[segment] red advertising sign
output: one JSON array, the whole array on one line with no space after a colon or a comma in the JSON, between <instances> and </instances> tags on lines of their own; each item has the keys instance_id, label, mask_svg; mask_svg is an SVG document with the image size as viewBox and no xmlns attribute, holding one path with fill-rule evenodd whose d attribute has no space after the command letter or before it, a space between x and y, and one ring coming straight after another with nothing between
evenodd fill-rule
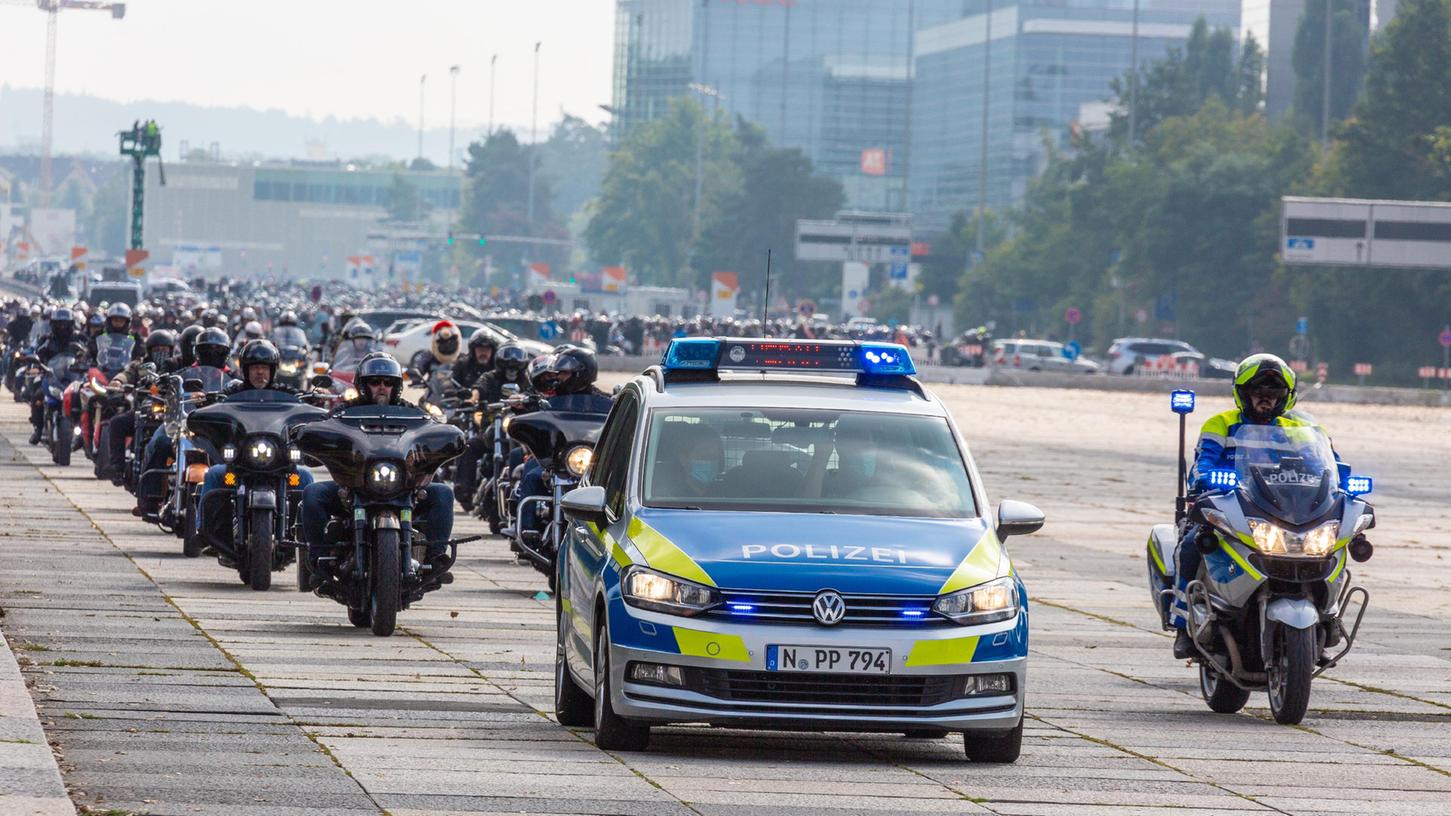
<instances>
[{"instance_id":1,"label":"red advertising sign","mask_svg":"<svg viewBox=\"0 0 1451 816\"><path fill-rule=\"evenodd\" d=\"M862 174L870 176L886 176L889 171L890 151L884 148L867 148L861 152L860 167Z\"/></svg>"}]
</instances>

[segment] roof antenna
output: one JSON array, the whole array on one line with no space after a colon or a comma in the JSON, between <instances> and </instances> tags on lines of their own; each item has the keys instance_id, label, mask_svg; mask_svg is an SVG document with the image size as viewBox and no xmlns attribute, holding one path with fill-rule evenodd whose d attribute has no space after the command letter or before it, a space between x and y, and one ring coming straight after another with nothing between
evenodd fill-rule
<instances>
[{"instance_id":1,"label":"roof antenna","mask_svg":"<svg viewBox=\"0 0 1451 816\"><path fill-rule=\"evenodd\" d=\"M768 248L767 254L766 273L765 294L762 306L762 336L768 336L767 329L769 302L770 279L772 260L772 251Z\"/></svg>"}]
</instances>

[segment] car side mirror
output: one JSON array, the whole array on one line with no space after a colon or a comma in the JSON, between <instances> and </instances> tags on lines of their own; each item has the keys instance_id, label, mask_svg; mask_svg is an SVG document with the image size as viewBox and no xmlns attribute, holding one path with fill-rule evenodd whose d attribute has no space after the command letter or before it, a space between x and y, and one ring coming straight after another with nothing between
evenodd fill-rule
<instances>
[{"instance_id":1,"label":"car side mirror","mask_svg":"<svg viewBox=\"0 0 1451 816\"><path fill-rule=\"evenodd\" d=\"M607 523L606 510L606 495L603 487L595 485L575 488L561 497L561 510L572 519L603 526Z\"/></svg>"},{"instance_id":2,"label":"car side mirror","mask_svg":"<svg viewBox=\"0 0 1451 816\"><path fill-rule=\"evenodd\" d=\"M995 532L998 540L1003 541L1012 536L1019 536L1031 534L1039 530L1045 522L1045 517L1042 511L1030 504L1018 501L1006 500L998 505Z\"/></svg>"}]
</instances>

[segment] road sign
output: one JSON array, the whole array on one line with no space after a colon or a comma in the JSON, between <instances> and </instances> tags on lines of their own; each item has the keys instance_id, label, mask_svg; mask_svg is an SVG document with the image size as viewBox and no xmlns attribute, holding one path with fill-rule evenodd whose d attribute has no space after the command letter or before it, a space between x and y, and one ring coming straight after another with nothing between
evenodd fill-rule
<instances>
[{"instance_id":1,"label":"road sign","mask_svg":"<svg viewBox=\"0 0 1451 816\"><path fill-rule=\"evenodd\" d=\"M1081 344L1076 340L1071 340L1064 345L1063 352L1064 356L1071 361L1077 360L1081 355L1082 351Z\"/></svg>"},{"instance_id":2,"label":"road sign","mask_svg":"<svg viewBox=\"0 0 1451 816\"><path fill-rule=\"evenodd\" d=\"M557 300L557 296L554 290L550 289L543 292L543 300L546 305L554 305Z\"/></svg>"},{"instance_id":3,"label":"road sign","mask_svg":"<svg viewBox=\"0 0 1451 816\"><path fill-rule=\"evenodd\" d=\"M1082 313L1080 309L1076 307L1069 307L1065 312L1064 318L1067 324L1072 325L1076 325L1080 323L1082 318Z\"/></svg>"},{"instance_id":4,"label":"road sign","mask_svg":"<svg viewBox=\"0 0 1451 816\"><path fill-rule=\"evenodd\" d=\"M1144 309L1141 308L1135 311L1135 322L1142 325L1148 321L1148 312Z\"/></svg>"},{"instance_id":5,"label":"road sign","mask_svg":"<svg viewBox=\"0 0 1451 816\"><path fill-rule=\"evenodd\" d=\"M1295 329L1297 335L1307 335L1308 333L1309 322L1307 317L1301 317L1297 319Z\"/></svg>"},{"instance_id":6,"label":"road sign","mask_svg":"<svg viewBox=\"0 0 1451 816\"><path fill-rule=\"evenodd\" d=\"M1451 266L1451 203L1440 202L1288 197L1282 199L1281 228L1282 260L1288 264L1313 264L1391 268L1427 268L1446 269Z\"/></svg>"},{"instance_id":7,"label":"road sign","mask_svg":"<svg viewBox=\"0 0 1451 816\"><path fill-rule=\"evenodd\" d=\"M1360 377L1371 376L1373 373L1373 364L1364 362L1360 363L1355 363L1353 371L1355 375Z\"/></svg>"},{"instance_id":8,"label":"road sign","mask_svg":"<svg viewBox=\"0 0 1451 816\"><path fill-rule=\"evenodd\" d=\"M909 275L909 263L894 263L890 265L889 277L893 280L906 280Z\"/></svg>"},{"instance_id":9,"label":"road sign","mask_svg":"<svg viewBox=\"0 0 1451 816\"><path fill-rule=\"evenodd\" d=\"M1441 346L1447 348L1451 348L1451 326L1442 330L1438 336L1438 340Z\"/></svg>"},{"instance_id":10,"label":"road sign","mask_svg":"<svg viewBox=\"0 0 1451 816\"><path fill-rule=\"evenodd\" d=\"M940 304L940 300L939 296L935 294L928 295L927 302L928 306L932 307L936 307Z\"/></svg>"},{"instance_id":11,"label":"road sign","mask_svg":"<svg viewBox=\"0 0 1451 816\"><path fill-rule=\"evenodd\" d=\"M856 215L842 212L836 220L798 220L796 226L796 259L801 261L860 262L869 264L886 263L907 263L911 256L911 226L907 216L897 214L873 215Z\"/></svg>"},{"instance_id":12,"label":"road sign","mask_svg":"<svg viewBox=\"0 0 1451 816\"><path fill-rule=\"evenodd\" d=\"M1424 379L1431 379L1436 378L1438 370L1436 366L1423 366L1418 369L1417 377Z\"/></svg>"}]
</instances>

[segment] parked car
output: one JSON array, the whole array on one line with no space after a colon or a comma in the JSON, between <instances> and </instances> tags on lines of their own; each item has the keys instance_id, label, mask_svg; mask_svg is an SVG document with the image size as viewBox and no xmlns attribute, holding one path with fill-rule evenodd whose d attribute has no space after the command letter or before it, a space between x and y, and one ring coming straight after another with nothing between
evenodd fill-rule
<instances>
[{"instance_id":1,"label":"parked car","mask_svg":"<svg viewBox=\"0 0 1451 816\"><path fill-rule=\"evenodd\" d=\"M994 364L1004 367L1035 371L1079 373L1099 373L1102 367L1096 362L1079 357L1071 359L1063 343L1046 340L1020 339L997 340L992 344Z\"/></svg>"},{"instance_id":2,"label":"parked car","mask_svg":"<svg viewBox=\"0 0 1451 816\"><path fill-rule=\"evenodd\" d=\"M1177 364L1192 363L1197 366L1199 379L1233 379L1237 368L1237 363L1226 359L1210 357L1200 352L1184 352L1180 351L1171 355Z\"/></svg>"},{"instance_id":3,"label":"parked car","mask_svg":"<svg viewBox=\"0 0 1451 816\"><path fill-rule=\"evenodd\" d=\"M1204 355L1187 342L1171 339L1129 337L1114 340L1108 348L1107 357L1107 369L1109 373L1125 375L1133 374L1137 368L1160 357L1169 356L1182 352Z\"/></svg>"},{"instance_id":4,"label":"parked car","mask_svg":"<svg viewBox=\"0 0 1451 816\"><path fill-rule=\"evenodd\" d=\"M418 352L430 348L432 327L439 321L430 319L409 318L393 322L384 334L383 348L406 366ZM531 357L552 351L553 345L535 340L523 340L491 324L465 320L452 322L459 328L465 349L476 331L485 331L494 337L497 345L512 342L519 343Z\"/></svg>"}]
</instances>

